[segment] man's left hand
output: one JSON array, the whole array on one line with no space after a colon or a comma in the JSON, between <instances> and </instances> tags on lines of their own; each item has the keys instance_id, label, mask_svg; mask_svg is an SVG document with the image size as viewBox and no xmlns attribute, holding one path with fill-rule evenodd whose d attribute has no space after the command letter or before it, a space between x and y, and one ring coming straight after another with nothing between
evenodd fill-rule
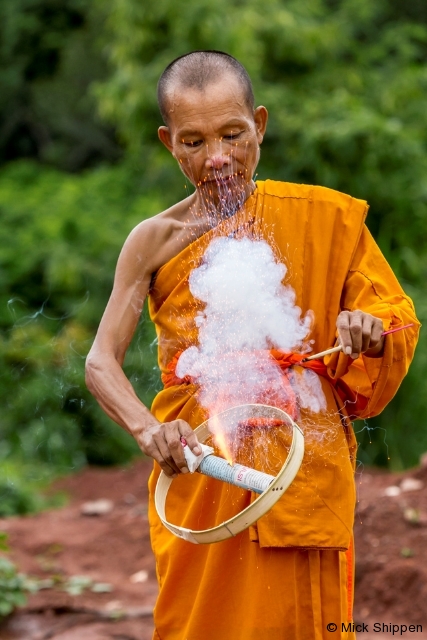
<instances>
[{"instance_id":1,"label":"man's left hand","mask_svg":"<svg viewBox=\"0 0 427 640\"><path fill-rule=\"evenodd\" d=\"M384 337L381 335L383 331L383 324L382 320L360 310L353 311L342 311L338 316L336 325L338 330L339 339L343 347L343 352L347 355L354 359L358 358L362 353L369 357L381 356L384 344Z\"/></svg>"}]
</instances>

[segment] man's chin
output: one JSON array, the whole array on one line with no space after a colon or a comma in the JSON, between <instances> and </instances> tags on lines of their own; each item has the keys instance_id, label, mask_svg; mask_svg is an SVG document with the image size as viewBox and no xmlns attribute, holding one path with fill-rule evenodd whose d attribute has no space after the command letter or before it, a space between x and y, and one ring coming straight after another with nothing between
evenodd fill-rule
<instances>
[{"instance_id":1,"label":"man's chin","mask_svg":"<svg viewBox=\"0 0 427 640\"><path fill-rule=\"evenodd\" d=\"M251 195L253 188L242 178L238 179L234 178L223 182L212 182L208 181L198 186L197 190L200 197L202 206L214 226L218 223L219 220L228 218L233 215L242 208L247 198Z\"/></svg>"},{"instance_id":2,"label":"man's chin","mask_svg":"<svg viewBox=\"0 0 427 640\"><path fill-rule=\"evenodd\" d=\"M220 188L224 186L230 187L230 189L233 185L240 186L244 186L247 182L242 174L233 174L232 175L218 176L213 177L202 180L199 184L200 187L207 186Z\"/></svg>"}]
</instances>

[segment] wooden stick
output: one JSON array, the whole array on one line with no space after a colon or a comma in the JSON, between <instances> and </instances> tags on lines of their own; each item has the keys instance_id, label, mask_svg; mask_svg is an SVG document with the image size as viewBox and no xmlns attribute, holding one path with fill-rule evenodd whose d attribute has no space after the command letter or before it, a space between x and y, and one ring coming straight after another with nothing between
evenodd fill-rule
<instances>
[{"instance_id":1,"label":"wooden stick","mask_svg":"<svg viewBox=\"0 0 427 640\"><path fill-rule=\"evenodd\" d=\"M336 346L331 348L313 355L306 357L299 362L303 363L314 359L318 359L322 357L342 350L342 345L338 345Z\"/></svg>"},{"instance_id":2,"label":"wooden stick","mask_svg":"<svg viewBox=\"0 0 427 640\"><path fill-rule=\"evenodd\" d=\"M342 350L342 345L339 345L313 355L306 357L299 362L304 363L311 360L320 358ZM402 326L382 332L381 337L413 326L413 323Z\"/></svg>"}]
</instances>

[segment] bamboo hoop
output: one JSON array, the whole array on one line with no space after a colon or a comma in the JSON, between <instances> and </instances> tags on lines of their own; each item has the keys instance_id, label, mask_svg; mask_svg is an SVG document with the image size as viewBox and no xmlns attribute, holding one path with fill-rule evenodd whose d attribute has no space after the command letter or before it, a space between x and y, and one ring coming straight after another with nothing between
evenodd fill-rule
<instances>
[{"instance_id":1,"label":"bamboo hoop","mask_svg":"<svg viewBox=\"0 0 427 640\"><path fill-rule=\"evenodd\" d=\"M251 410L260 414L264 413L274 414L292 427L292 440L287 458L279 472L268 488L246 508L236 515L213 528L202 530L192 530L168 522L165 511L167 495L173 480L161 472L155 489L155 505L161 521L166 528L173 534L182 539L195 544L207 544L219 542L235 536L243 531L268 512L281 497L293 481L301 465L304 454L304 435L298 426L286 412L268 405L252 404L234 407L206 421L194 430L200 442L204 443L212 434L209 428L209 423L214 419L219 419L232 411L240 410L245 411Z\"/></svg>"}]
</instances>

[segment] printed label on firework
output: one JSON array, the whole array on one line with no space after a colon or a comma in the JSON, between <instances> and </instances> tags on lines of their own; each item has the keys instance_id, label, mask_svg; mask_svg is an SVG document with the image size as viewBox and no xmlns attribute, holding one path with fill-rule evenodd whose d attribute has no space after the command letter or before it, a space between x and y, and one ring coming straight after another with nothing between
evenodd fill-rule
<instances>
[{"instance_id":1,"label":"printed label on firework","mask_svg":"<svg viewBox=\"0 0 427 640\"><path fill-rule=\"evenodd\" d=\"M225 460L219 457L212 455L208 455L200 464L198 470L204 474L219 480L233 484L240 487L260 494L266 490L274 479L274 476L237 464L231 465Z\"/></svg>"}]
</instances>

